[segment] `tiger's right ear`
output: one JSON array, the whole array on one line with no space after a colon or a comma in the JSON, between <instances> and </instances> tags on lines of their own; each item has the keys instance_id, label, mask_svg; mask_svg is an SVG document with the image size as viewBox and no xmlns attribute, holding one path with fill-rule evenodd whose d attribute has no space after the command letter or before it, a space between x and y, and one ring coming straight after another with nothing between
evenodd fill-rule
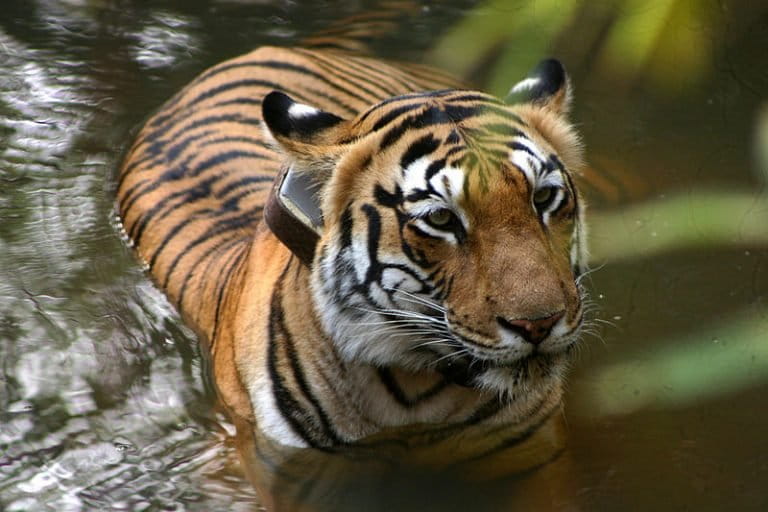
<instances>
[{"instance_id":1,"label":"tiger's right ear","mask_svg":"<svg viewBox=\"0 0 768 512\"><path fill-rule=\"evenodd\" d=\"M564 67L560 61L551 58L543 60L529 73L527 77L516 84L510 90L504 101L511 104L524 103L531 103L535 105L546 107L557 114L564 115L570 110L571 98L571 92L570 81Z\"/></svg>"},{"instance_id":2,"label":"tiger's right ear","mask_svg":"<svg viewBox=\"0 0 768 512\"><path fill-rule=\"evenodd\" d=\"M307 266L311 266L316 246L323 229L323 219L320 194L322 187L333 171L337 156L336 141L344 120L335 115L295 101L285 94L275 91L268 94L262 102L262 116L270 134L285 153L287 162L276 179L264 209L265 220L273 234Z\"/></svg>"},{"instance_id":3,"label":"tiger's right ear","mask_svg":"<svg viewBox=\"0 0 768 512\"><path fill-rule=\"evenodd\" d=\"M272 91L263 98L262 105L262 116L270 133L277 141L282 146L290 152L293 147L297 148L304 144L313 146L333 144L334 129L345 120L336 115L295 101L289 96L279 91Z\"/></svg>"}]
</instances>

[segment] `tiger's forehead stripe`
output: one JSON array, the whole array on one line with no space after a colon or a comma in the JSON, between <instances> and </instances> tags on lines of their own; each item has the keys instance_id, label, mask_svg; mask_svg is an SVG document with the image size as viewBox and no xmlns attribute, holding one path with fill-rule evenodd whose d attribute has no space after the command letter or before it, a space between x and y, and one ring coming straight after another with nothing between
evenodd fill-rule
<instances>
[{"instance_id":1,"label":"tiger's forehead stripe","mask_svg":"<svg viewBox=\"0 0 768 512\"><path fill-rule=\"evenodd\" d=\"M498 131L491 126L506 126L501 132L512 133L520 132L517 127L525 127L526 123L505 104L497 99L480 93L460 90L444 90L424 93L408 94L387 100L371 108L359 116L352 126L354 133L371 133L387 129L381 140L379 149L383 150L396 143L404 134L416 129L439 125L459 125L470 122L491 127L490 132ZM350 137L346 142L352 142L356 137Z\"/></svg>"},{"instance_id":2,"label":"tiger's forehead stripe","mask_svg":"<svg viewBox=\"0 0 768 512\"><path fill-rule=\"evenodd\" d=\"M555 154L547 154L531 139L522 134L509 143L509 161L524 174L528 182L534 187L560 187L565 185L564 179L565 169L563 164Z\"/></svg>"}]
</instances>

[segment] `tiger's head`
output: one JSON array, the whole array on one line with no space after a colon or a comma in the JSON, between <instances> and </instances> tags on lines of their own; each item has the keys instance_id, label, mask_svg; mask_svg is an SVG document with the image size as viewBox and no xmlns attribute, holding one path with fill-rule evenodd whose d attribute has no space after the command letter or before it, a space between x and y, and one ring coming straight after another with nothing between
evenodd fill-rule
<instances>
[{"instance_id":1,"label":"tiger's head","mask_svg":"<svg viewBox=\"0 0 768 512\"><path fill-rule=\"evenodd\" d=\"M516 101L504 102L485 94L468 90L447 90L408 94L383 101L350 120L299 103L276 91L264 98L263 115L267 128L287 156L288 172L311 178L322 222L311 263L313 304L324 328L344 360L374 365L443 373L457 384L513 395L560 381L582 322L582 298L578 278L584 267L583 207L571 176L582 165L579 139L566 118L571 96L565 71L556 60L541 63L530 76L511 89Z\"/></svg>"}]
</instances>

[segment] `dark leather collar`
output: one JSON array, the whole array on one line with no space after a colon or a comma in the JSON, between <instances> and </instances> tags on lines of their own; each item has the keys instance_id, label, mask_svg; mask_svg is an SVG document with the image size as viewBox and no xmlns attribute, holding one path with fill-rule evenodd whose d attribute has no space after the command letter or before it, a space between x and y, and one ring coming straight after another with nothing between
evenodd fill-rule
<instances>
[{"instance_id":1,"label":"dark leather collar","mask_svg":"<svg viewBox=\"0 0 768 512\"><path fill-rule=\"evenodd\" d=\"M283 167L275 180L264 209L264 217L267 225L276 237L305 265L311 268L316 246L320 238L318 233L295 216L284 203L280 194L280 190L286 177L289 167Z\"/></svg>"}]
</instances>

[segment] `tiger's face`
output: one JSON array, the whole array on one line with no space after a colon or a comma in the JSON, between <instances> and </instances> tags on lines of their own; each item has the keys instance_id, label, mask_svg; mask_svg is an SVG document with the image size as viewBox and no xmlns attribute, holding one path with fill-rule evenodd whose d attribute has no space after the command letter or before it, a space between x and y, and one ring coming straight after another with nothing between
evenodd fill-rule
<instances>
[{"instance_id":1,"label":"tiger's face","mask_svg":"<svg viewBox=\"0 0 768 512\"><path fill-rule=\"evenodd\" d=\"M318 173L323 226L312 266L312 282L316 311L344 360L442 373L458 384L513 395L560 380L582 321L582 302L577 281L583 262L582 208L570 174L579 165L578 140L562 116L567 93L564 81L557 90L524 104L508 105L486 95L468 91L445 91L410 95L382 102L349 122L295 103L282 109L291 120L287 134L264 113L268 125L300 172ZM301 129L302 124L321 126L318 130Z\"/></svg>"}]
</instances>

